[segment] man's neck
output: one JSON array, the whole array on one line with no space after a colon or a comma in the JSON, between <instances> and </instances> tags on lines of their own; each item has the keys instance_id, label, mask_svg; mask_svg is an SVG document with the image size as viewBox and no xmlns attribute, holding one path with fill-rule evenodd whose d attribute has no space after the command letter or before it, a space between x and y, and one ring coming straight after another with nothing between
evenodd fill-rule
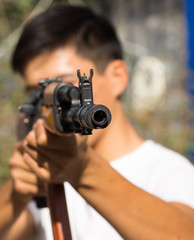
<instances>
[{"instance_id":1,"label":"man's neck","mask_svg":"<svg viewBox=\"0 0 194 240\"><path fill-rule=\"evenodd\" d=\"M131 125L128 120L125 114L124 113L123 108L121 105L117 110L117 114L115 114L111 124L102 138L95 147L96 152L100 154L103 158L110 162L115 159L125 155L133 151L137 148L143 143L143 139L140 138Z\"/></svg>"}]
</instances>

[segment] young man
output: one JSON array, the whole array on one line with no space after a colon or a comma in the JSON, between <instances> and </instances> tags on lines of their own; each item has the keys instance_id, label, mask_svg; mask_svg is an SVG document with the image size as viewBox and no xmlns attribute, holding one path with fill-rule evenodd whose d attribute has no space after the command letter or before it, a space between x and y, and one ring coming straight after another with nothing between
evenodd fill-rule
<instances>
[{"instance_id":1,"label":"young man","mask_svg":"<svg viewBox=\"0 0 194 240\"><path fill-rule=\"evenodd\" d=\"M94 69L93 86L95 104L103 104L109 108L112 114L112 120L110 126L102 130L97 130L87 138L77 135L57 135L48 131L43 120L38 120L33 129L22 142L17 144L10 162L12 180L7 183L1 190L0 211L0 232L3 239L29 239L31 235L40 239L52 239L52 235L48 215L48 209L44 208L40 212L29 203L34 195L44 194L44 183L52 182L65 183L68 208L73 239L95 240L118 239L193 239L194 233L194 169L188 160L178 154L159 145L150 140L142 140L133 129L125 115L120 97L128 83L128 72L122 57L121 47L114 30L109 22L102 17L95 14L88 9L79 7L60 6L46 11L33 19L26 25L17 45L13 57L13 69L24 77L27 91L37 88L38 81L43 78L61 77L64 82L69 82L77 85L77 68L88 76L90 69Z\"/></svg>"}]
</instances>

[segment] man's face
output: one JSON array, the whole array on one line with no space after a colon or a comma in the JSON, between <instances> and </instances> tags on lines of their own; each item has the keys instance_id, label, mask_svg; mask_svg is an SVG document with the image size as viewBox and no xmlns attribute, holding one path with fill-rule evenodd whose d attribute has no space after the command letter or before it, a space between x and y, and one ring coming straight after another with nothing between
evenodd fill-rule
<instances>
[{"instance_id":1,"label":"man's face","mask_svg":"<svg viewBox=\"0 0 194 240\"><path fill-rule=\"evenodd\" d=\"M94 69L93 84L94 104L102 104L106 106L111 110L112 106L114 106L114 99L111 92L110 82L107 78L106 70L102 75L98 73L93 63L89 60L81 57L77 55L73 47L64 47L55 50L49 53L46 53L36 57L29 62L26 67L24 75L26 80L25 82L27 91L30 92L38 87L38 83L39 79L60 77L64 82L72 83L73 85L78 86L77 69L80 69L81 75L85 73L87 77L89 77L91 68ZM93 135L89 136L88 144L94 148L98 140L99 141L106 131L106 129L101 130L94 130Z\"/></svg>"}]
</instances>

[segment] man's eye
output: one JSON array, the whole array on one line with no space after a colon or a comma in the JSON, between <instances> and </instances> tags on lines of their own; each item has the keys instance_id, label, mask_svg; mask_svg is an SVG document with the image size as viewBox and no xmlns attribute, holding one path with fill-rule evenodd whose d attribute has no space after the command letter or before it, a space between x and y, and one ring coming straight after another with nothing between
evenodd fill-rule
<instances>
[{"instance_id":1,"label":"man's eye","mask_svg":"<svg viewBox=\"0 0 194 240\"><path fill-rule=\"evenodd\" d=\"M74 85L74 86L78 86L78 79L71 79L65 78L61 78L62 81L66 83L70 83Z\"/></svg>"},{"instance_id":2,"label":"man's eye","mask_svg":"<svg viewBox=\"0 0 194 240\"><path fill-rule=\"evenodd\" d=\"M26 86L25 88L25 92L29 95L34 91L40 89L40 87L36 86Z\"/></svg>"}]
</instances>

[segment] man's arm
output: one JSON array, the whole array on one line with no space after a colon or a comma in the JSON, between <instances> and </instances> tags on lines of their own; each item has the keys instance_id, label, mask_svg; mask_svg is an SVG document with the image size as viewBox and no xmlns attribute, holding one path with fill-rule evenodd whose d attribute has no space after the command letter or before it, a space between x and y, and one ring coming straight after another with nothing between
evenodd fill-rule
<instances>
[{"instance_id":1,"label":"man's arm","mask_svg":"<svg viewBox=\"0 0 194 240\"><path fill-rule=\"evenodd\" d=\"M0 190L0 239L11 240L28 239L35 233L35 229L33 219L31 214L26 207L27 203L32 199L33 194L38 191L36 184L36 178L34 174L30 172L30 170L23 160L21 145L19 142L15 147L13 155L10 160L11 174L12 179L9 179L5 184Z\"/></svg>"},{"instance_id":2,"label":"man's arm","mask_svg":"<svg viewBox=\"0 0 194 240\"><path fill-rule=\"evenodd\" d=\"M69 181L76 190L117 230L124 239L151 239L155 240L166 239L193 239L194 233L194 210L187 206L180 203L170 203L163 201L156 197L142 190L125 179L94 151L90 148L84 147L84 142L75 141L75 136L60 136L54 135L45 130L44 126L42 121L38 121L35 126L33 131L27 136L28 143L24 157L26 163L40 178L46 181L58 182Z\"/></svg>"},{"instance_id":3,"label":"man's arm","mask_svg":"<svg viewBox=\"0 0 194 240\"><path fill-rule=\"evenodd\" d=\"M4 240L13 240L26 239L33 235L35 232L35 230L32 216L28 209L26 208L26 204L20 199L12 193L13 186L12 185L12 181L8 180L4 186L0 189L0 196L2 196L0 203L0 239Z\"/></svg>"},{"instance_id":4,"label":"man's arm","mask_svg":"<svg viewBox=\"0 0 194 240\"><path fill-rule=\"evenodd\" d=\"M161 200L137 187L129 182L121 176L104 161L103 161L91 151L91 155L89 163L85 172L80 180L80 185L77 190L95 209L105 217L122 236L125 239L169 239L193 239L194 233L194 210L186 205L179 203L169 203Z\"/></svg>"}]
</instances>

